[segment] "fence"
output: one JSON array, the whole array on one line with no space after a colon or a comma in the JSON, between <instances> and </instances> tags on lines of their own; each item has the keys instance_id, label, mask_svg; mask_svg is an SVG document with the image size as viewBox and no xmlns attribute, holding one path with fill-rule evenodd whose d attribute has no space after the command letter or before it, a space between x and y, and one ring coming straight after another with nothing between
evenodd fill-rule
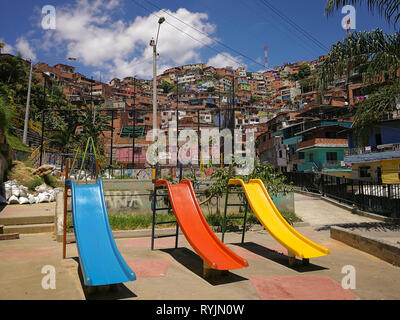
<instances>
[{"instance_id":1,"label":"fence","mask_svg":"<svg viewBox=\"0 0 400 320\"><path fill-rule=\"evenodd\" d=\"M349 205L354 205L361 210L370 212L389 217L400 218L400 184L386 184L370 181L365 181L338 177L314 173L292 172L284 173L288 182L291 182L294 186L303 188L312 193L318 193Z\"/></svg>"}]
</instances>

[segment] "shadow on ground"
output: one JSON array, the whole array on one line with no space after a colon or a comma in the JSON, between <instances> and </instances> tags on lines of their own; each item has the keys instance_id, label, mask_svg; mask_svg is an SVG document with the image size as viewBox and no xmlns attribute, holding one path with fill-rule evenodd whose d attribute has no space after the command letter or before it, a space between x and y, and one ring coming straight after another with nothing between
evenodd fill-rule
<instances>
[{"instance_id":1,"label":"shadow on ground","mask_svg":"<svg viewBox=\"0 0 400 320\"><path fill-rule=\"evenodd\" d=\"M112 285L108 288L105 286L100 286L100 288L93 293L89 293L87 288L84 283L83 275L79 259L78 257L71 258L78 263L78 273L83 292L86 300L115 300L131 298L138 297L134 293L123 284L118 284Z\"/></svg>"},{"instance_id":2,"label":"shadow on ground","mask_svg":"<svg viewBox=\"0 0 400 320\"><path fill-rule=\"evenodd\" d=\"M186 248L179 248L177 249L160 249L160 251L167 253L172 256L175 260L200 277L206 281L210 284L214 286L232 283L242 281L248 280L248 279L235 274L229 271L211 277L206 279L203 276L203 260L196 254L190 250Z\"/></svg>"},{"instance_id":3,"label":"shadow on ground","mask_svg":"<svg viewBox=\"0 0 400 320\"><path fill-rule=\"evenodd\" d=\"M371 231L380 231L384 232L391 231L400 231L400 224L395 223L379 222L363 222L359 223L354 223L334 224L321 226L315 229L317 231L329 230L332 226L335 226L347 229L353 229L351 230L360 229Z\"/></svg>"},{"instance_id":4,"label":"shadow on ground","mask_svg":"<svg viewBox=\"0 0 400 320\"><path fill-rule=\"evenodd\" d=\"M313 264L310 262L309 264L305 265L302 264L302 260L296 258L296 262L295 266L290 267L288 261L288 256L286 255L253 242L248 242L244 243L233 243L231 244L243 248L251 252L267 259L271 260L288 268L294 270L298 272L309 272L323 270L327 270L328 268Z\"/></svg>"}]
</instances>

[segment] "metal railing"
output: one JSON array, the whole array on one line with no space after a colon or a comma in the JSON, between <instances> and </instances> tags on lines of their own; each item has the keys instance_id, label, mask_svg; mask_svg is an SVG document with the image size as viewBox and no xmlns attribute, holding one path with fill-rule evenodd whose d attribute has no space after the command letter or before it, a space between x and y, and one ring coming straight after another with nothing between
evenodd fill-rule
<instances>
[{"instance_id":1,"label":"metal railing","mask_svg":"<svg viewBox=\"0 0 400 320\"><path fill-rule=\"evenodd\" d=\"M317 193L348 205L355 206L361 210L370 212L389 217L400 218L400 184L384 184L379 182L367 181L338 177L322 174L298 172L283 173L286 177L287 181L297 187L299 187L313 193Z\"/></svg>"},{"instance_id":2,"label":"metal railing","mask_svg":"<svg viewBox=\"0 0 400 320\"><path fill-rule=\"evenodd\" d=\"M361 155L373 153L387 152L396 151L400 151L400 145L399 143L396 143L392 144L388 144L384 145L372 146L361 147L349 149L346 155L350 156L357 155Z\"/></svg>"}]
</instances>

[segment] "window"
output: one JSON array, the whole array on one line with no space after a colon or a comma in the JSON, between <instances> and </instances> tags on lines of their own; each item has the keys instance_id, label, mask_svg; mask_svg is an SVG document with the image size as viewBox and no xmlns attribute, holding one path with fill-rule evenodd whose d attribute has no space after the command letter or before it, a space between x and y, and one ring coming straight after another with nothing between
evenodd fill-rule
<instances>
[{"instance_id":1,"label":"window","mask_svg":"<svg viewBox=\"0 0 400 320\"><path fill-rule=\"evenodd\" d=\"M377 178L379 183L383 182L382 181L382 171L381 167L378 167L377 170Z\"/></svg>"},{"instance_id":2,"label":"window","mask_svg":"<svg viewBox=\"0 0 400 320\"><path fill-rule=\"evenodd\" d=\"M369 171L370 167L360 167L359 170L359 177L362 178L367 178L371 177L371 174L367 171Z\"/></svg>"},{"instance_id":3,"label":"window","mask_svg":"<svg viewBox=\"0 0 400 320\"><path fill-rule=\"evenodd\" d=\"M309 154L309 162L314 162L314 160L313 153Z\"/></svg>"},{"instance_id":4,"label":"window","mask_svg":"<svg viewBox=\"0 0 400 320\"><path fill-rule=\"evenodd\" d=\"M376 146L382 145L382 136L379 132L379 134L376 134L375 137L376 142Z\"/></svg>"},{"instance_id":5,"label":"window","mask_svg":"<svg viewBox=\"0 0 400 320\"><path fill-rule=\"evenodd\" d=\"M282 158L283 156L282 150L280 150L279 153L279 158Z\"/></svg>"},{"instance_id":6,"label":"window","mask_svg":"<svg viewBox=\"0 0 400 320\"><path fill-rule=\"evenodd\" d=\"M327 152L326 155L326 160L329 161L336 161L338 160L337 153L335 152Z\"/></svg>"}]
</instances>

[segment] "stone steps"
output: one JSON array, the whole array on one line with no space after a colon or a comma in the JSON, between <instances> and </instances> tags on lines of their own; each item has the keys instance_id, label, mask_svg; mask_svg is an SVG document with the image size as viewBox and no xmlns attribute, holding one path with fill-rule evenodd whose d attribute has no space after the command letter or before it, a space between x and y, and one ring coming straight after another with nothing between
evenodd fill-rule
<instances>
[{"instance_id":1,"label":"stone steps","mask_svg":"<svg viewBox=\"0 0 400 320\"><path fill-rule=\"evenodd\" d=\"M54 230L54 223L45 223L41 224L33 224L13 225L8 225L4 226L3 230L4 234L10 234L14 233L23 234L42 233L53 232Z\"/></svg>"},{"instance_id":2,"label":"stone steps","mask_svg":"<svg viewBox=\"0 0 400 320\"><path fill-rule=\"evenodd\" d=\"M0 214L0 225L8 226L11 225L21 225L42 224L54 223L54 215L45 215L35 216L31 215L3 217L2 218Z\"/></svg>"},{"instance_id":3,"label":"stone steps","mask_svg":"<svg viewBox=\"0 0 400 320\"><path fill-rule=\"evenodd\" d=\"M0 213L0 225L3 225L3 233L6 234L17 233L21 234L51 232L53 232L55 227L55 203L39 203L41 204L25 205L7 205Z\"/></svg>"}]
</instances>

